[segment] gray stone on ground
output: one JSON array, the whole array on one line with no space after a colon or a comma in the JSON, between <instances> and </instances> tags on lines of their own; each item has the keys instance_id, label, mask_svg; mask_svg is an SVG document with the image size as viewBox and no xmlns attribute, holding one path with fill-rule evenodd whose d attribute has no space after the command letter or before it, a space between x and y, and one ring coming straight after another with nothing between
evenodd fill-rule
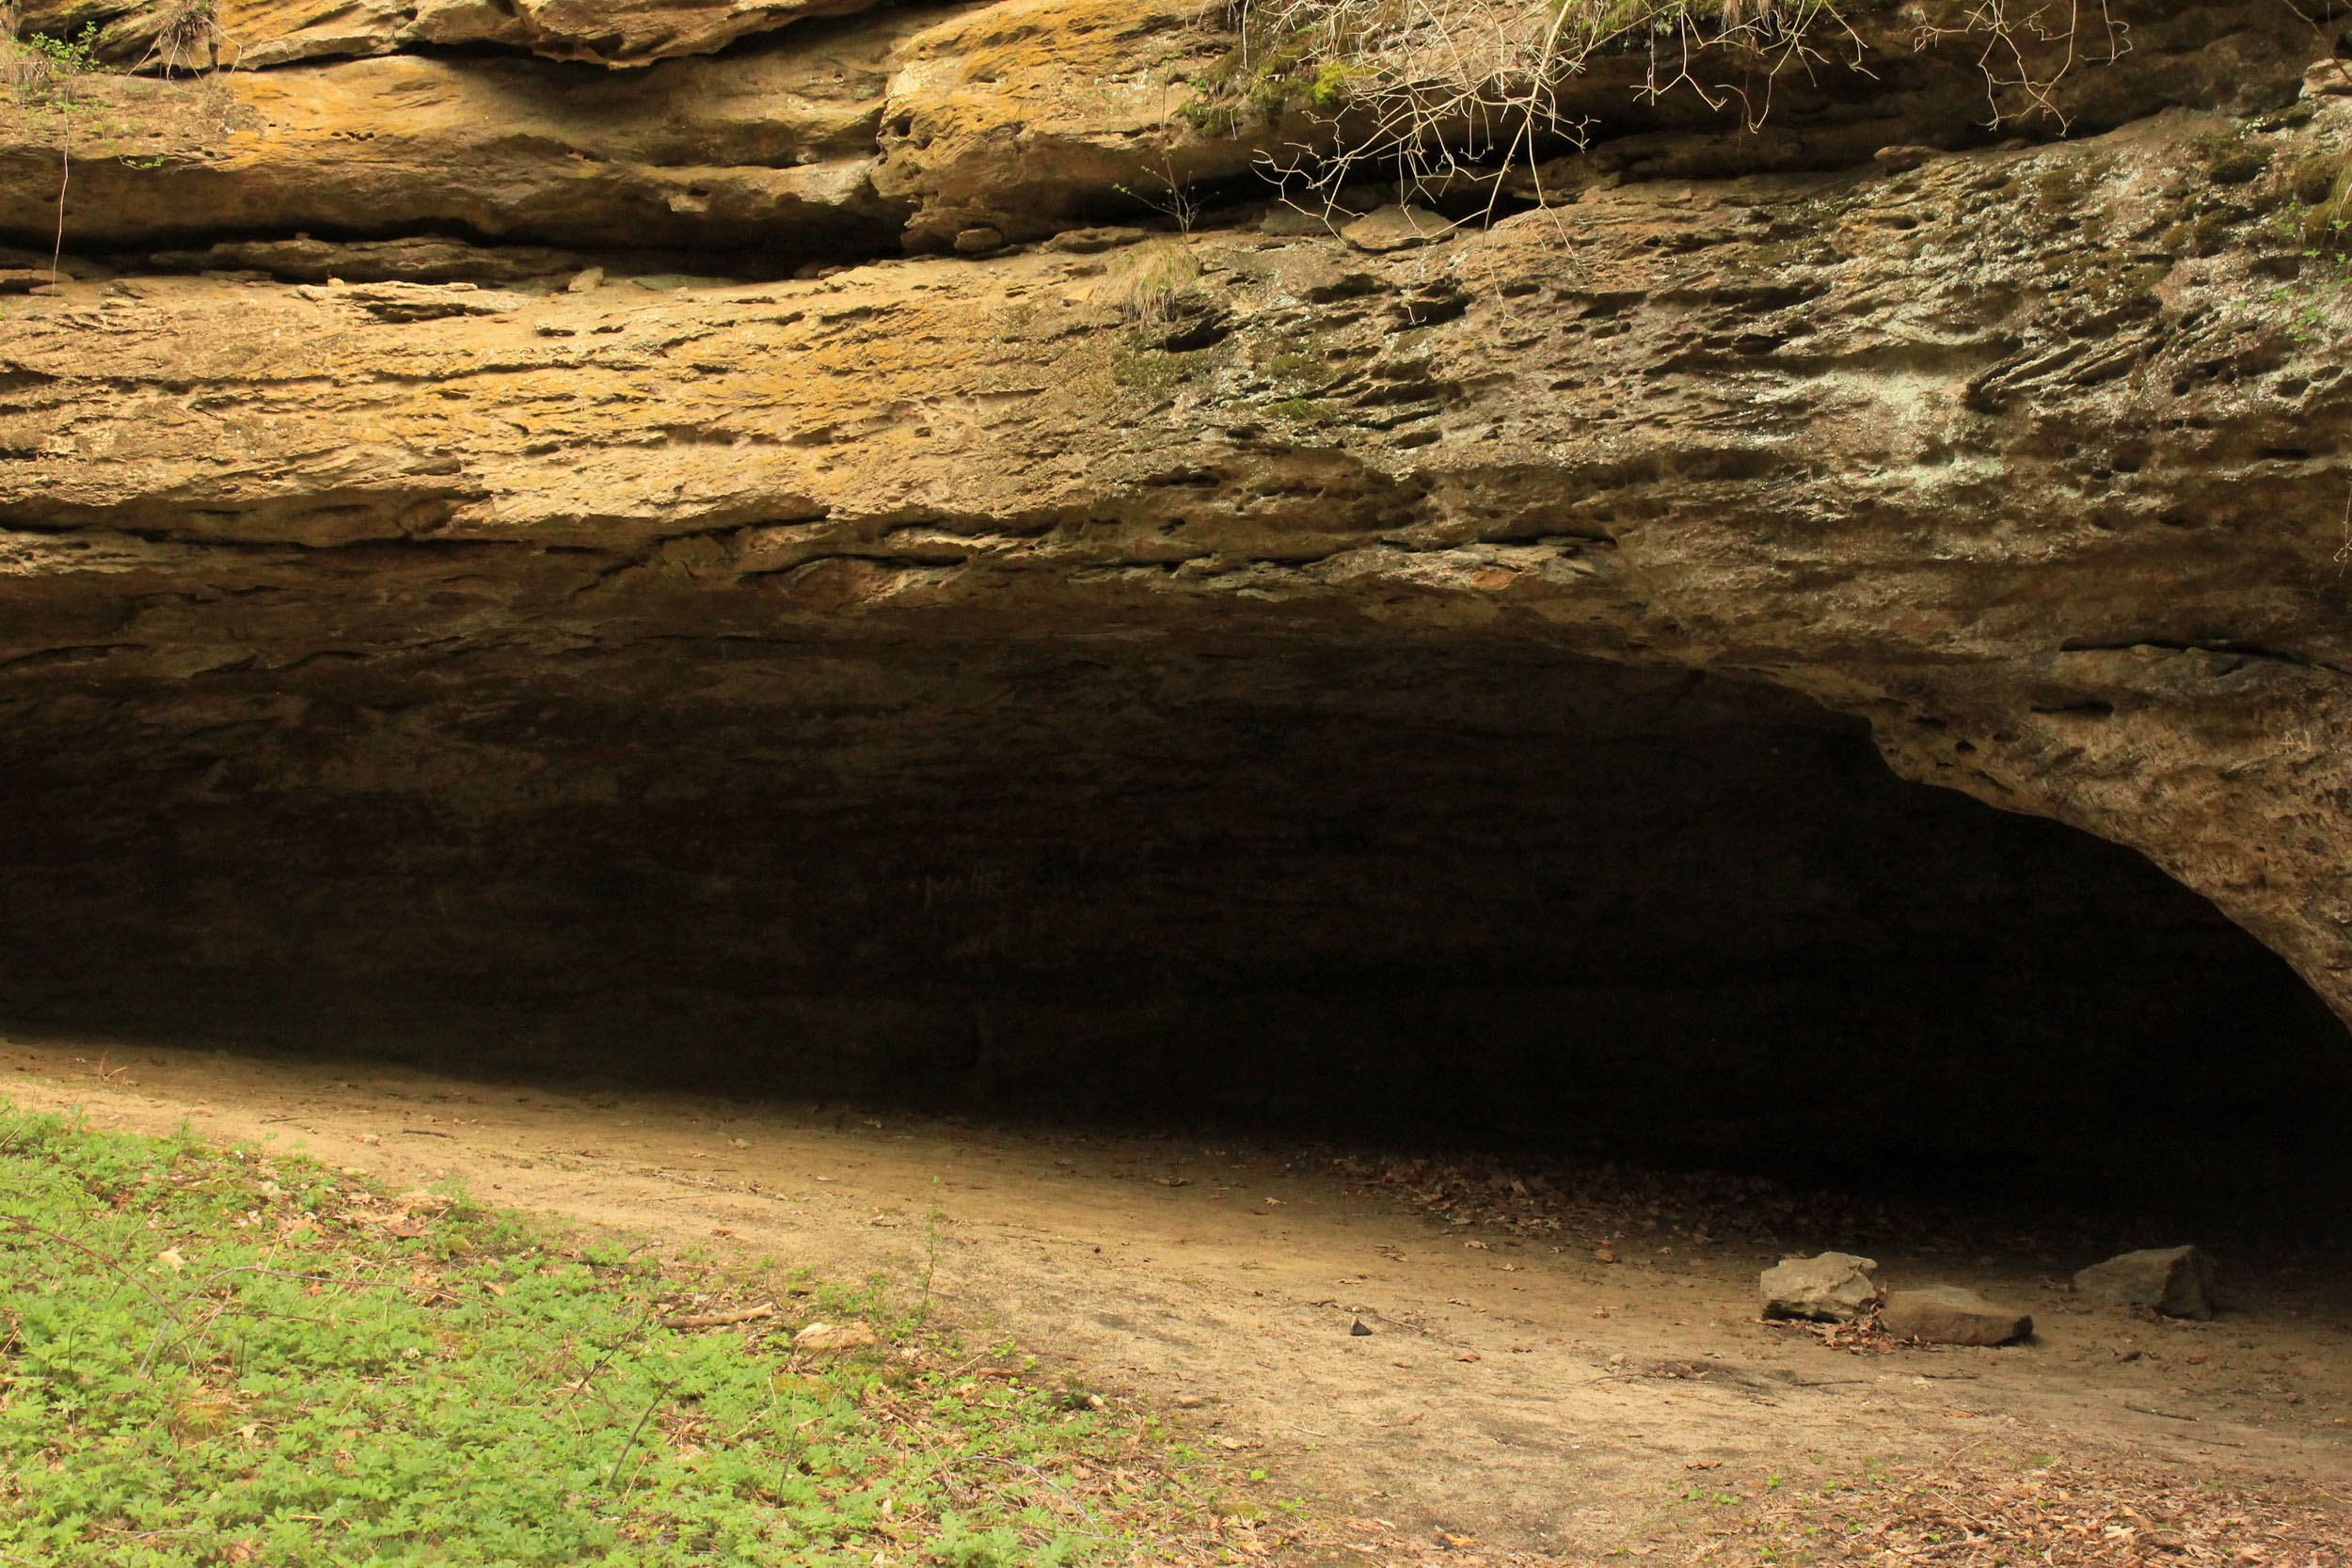
<instances>
[{"instance_id":1,"label":"gray stone on ground","mask_svg":"<svg viewBox=\"0 0 2352 1568\"><path fill-rule=\"evenodd\" d=\"M1392 205L1380 208L1346 225L1341 231L1343 238L1359 249L1375 253L1398 250L1437 242L1449 236L1454 226L1439 214L1418 207Z\"/></svg>"},{"instance_id":2,"label":"gray stone on ground","mask_svg":"<svg viewBox=\"0 0 2352 1568\"><path fill-rule=\"evenodd\" d=\"M1002 248L1005 242L1001 231L992 227L972 227L959 231L954 238L953 246L957 253L967 256L977 256L989 254Z\"/></svg>"},{"instance_id":3,"label":"gray stone on ground","mask_svg":"<svg viewBox=\"0 0 2352 1568\"><path fill-rule=\"evenodd\" d=\"M1880 1300L1881 1290L1875 1279L1876 1260L1839 1252L1826 1252L1811 1259L1786 1260L1762 1273L1759 1281L1763 1317L1847 1323L1864 1315Z\"/></svg>"},{"instance_id":4,"label":"gray stone on ground","mask_svg":"<svg viewBox=\"0 0 2352 1568\"><path fill-rule=\"evenodd\" d=\"M2198 1319L2212 1318L2213 1268L2210 1260L2197 1247L2190 1245L2160 1249L2145 1249L2123 1254L2077 1273L2073 1280L2077 1292L2094 1303L2128 1310L2151 1309L2166 1316Z\"/></svg>"},{"instance_id":5,"label":"gray stone on ground","mask_svg":"<svg viewBox=\"0 0 2352 1568\"><path fill-rule=\"evenodd\" d=\"M1888 1292L1881 1313L1880 1325L1894 1338L1941 1344L1993 1346L2010 1343L2032 1335L2033 1322L2029 1315L1990 1301L1974 1291L1951 1285L1938 1285Z\"/></svg>"}]
</instances>

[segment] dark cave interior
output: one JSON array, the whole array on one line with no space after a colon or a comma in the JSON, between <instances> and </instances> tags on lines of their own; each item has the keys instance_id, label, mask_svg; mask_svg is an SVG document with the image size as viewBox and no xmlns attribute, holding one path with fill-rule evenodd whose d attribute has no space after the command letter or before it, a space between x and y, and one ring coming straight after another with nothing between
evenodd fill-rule
<instances>
[{"instance_id":1,"label":"dark cave interior","mask_svg":"<svg viewBox=\"0 0 2352 1568\"><path fill-rule=\"evenodd\" d=\"M1929 1182L1950 1190L2278 1201L2313 1212L2344 1185L2339 1132L2352 1091L2345 1031L2279 958L2130 850L1892 776L1859 725L1775 689L1510 648L1099 640L694 645L503 661L325 660L305 670L114 686L12 671L0 832L0 1029L396 1057L509 1073L582 1072L779 1099L870 1098L980 1113L1248 1121L1331 1135L1534 1148L1577 1156L1760 1171L1817 1186Z\"/></svg>"}]
</instances>

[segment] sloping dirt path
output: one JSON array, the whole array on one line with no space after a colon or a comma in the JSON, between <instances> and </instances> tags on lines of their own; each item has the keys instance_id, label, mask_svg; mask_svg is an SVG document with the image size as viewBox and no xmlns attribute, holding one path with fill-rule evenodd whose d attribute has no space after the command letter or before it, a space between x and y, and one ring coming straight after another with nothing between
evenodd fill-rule
<instances>
[{"instance_id":1,"label":"sloping dirt path","mask_svg":"<svg viewBox=\"0 0 2352 1568\"><path fill-rule=\"evenodd\" d=\"M1852 1354L1754 1321L1754 1277L1773 1258L1731 1245L1643 1247L1613 1265L1586 1251L1450 1227L1307 1155L1189 1138L980 1130L888 1113L460 1080L378 1063L262 1059L205 1051L15 1040L0 1046L0 1091L28 1109L82 1108L98 1125L274 1143L405 1186L455 1176L486 1200L690 1245L771 1256L835 1278L920 1279L928 1260L946 1309L1067 1357L1095 1389L1175 1409L1216 1442L1274 1470L1267 1495L1300 1491L1366 1520L1355 1561L1586 1561L1615 1551L1669 1563L1706 1556L1710 1506L1760 1495L1772 1474L1829 1474L1849 1464L2022 1463L2038 1454L2294 1485L2341 1498L2352 1478L2352 1312L2257 1302L2212 1325L2130 1322L2082 1311L2025 1265L1978 1259L1961 1277L2028 1305L2042 1335L2024 1349ZM1951 1276L1951 1259L1881 1257L1893 1284Z\"/></svg>"}]
</instances>

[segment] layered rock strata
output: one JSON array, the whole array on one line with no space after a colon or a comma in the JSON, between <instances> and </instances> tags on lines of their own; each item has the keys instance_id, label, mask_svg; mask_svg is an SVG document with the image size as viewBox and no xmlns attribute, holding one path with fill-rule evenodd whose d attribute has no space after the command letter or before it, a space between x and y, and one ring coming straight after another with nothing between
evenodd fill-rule
<instances>
[{"instance_id":1,"label":"layered rock strata","mask_svg":"<svg viewBox=\"0 0 2352 1568\"><path fill-rule=\"evenodd\" d=\"M1155 7L1130 0L999 0L996 4L886 8L747 40L725 53L621 71L507 54L342 50L297 65L185 77L85 76L69 93L14 91L0 108L0 232L45 244L56 228L60 144L73 148L66 226L76 246L106 248L216 237L385 237L428 230L462 237L565 245L676 245L732 256L761 277L778 262L949 249L959 232L984 227L1018 243L1087 222L1151 218L1179 195L1208 201L1263 190L1259 176L1354 138L1295 103L1248 113L1217 87L1233 47L1216 7ZM1889 144L1950 150L2027 134L2100 132L2170 106L2264 112L2293 100L2305 64L2333 40L2277 0L2117 8L2113 33L2019 40L2032 93L1994 86L1963 5L1855 16L1854 55L1833 50L1751 81L1766 63L1733 56L1709 75L1744 98L1642 94L1655 63L1639 51L1606 54L1570 82L1557 108L1590 145L1511 180L1513 192L1564 198L1596 184L1861 166ZM1486 211L1492 186L1471 180L1450 193L1460 211ZM1935 47L1914 47L1930 22L1960 29ZM1738 108L1770 99L1770 118L1751 130ZM1360 198L1376 201L1384 171L1369 167ZM788 10L747 8L731 15L789 19Z\"/></svg>"},{"instance_id":2,"label":"layered rock strata","mask_svg":"<svg viewBox=\"0 0 2352 1568\"><path fill-rule=\"evenodd\" d=\"M1302 953L1516 954L1487 971L1562 979L1531 954L1608 922L1598 903L1433 945L1405 907L1364 941L1375 856L1299 810L1253 854L1184 802L1263 800L1313 761L1279 736L1323 736L1342 814L1444 854L1427 792L1578 777L1536 759L1582 744L1638 784L1672 722L1643 704L1694 701L1712 759L1865 724L1896 772L2134 848L2284 957L2338 1015L2352 1016L2352 879L2347 873L2344 293L2313 207L2341 198L2352 101L2301 91L2302 61L2332 45L2269 13L2184 7L2148 17L2123 62L2075 77L2077 137L2005 146L1952 125L1950 60L1785 94L1772 132L1748 141L1634 112L1550 182L1555 202L1380 255L1229 207L1195 233L1022 245L1089 222L1152 215L1124 187L1156 166L1177 183L1245 176L1280 126L1223 137L1175 122L1168 71L1207 48L1194 18L1067 1L864 17L646 71L400 55L108 90L155 109L154 158L104 153L69 189L69 279L26 258L0 331L0 672L27 820L120 773L124 807L12 850L22 907L154 831L181 849L94 895L85 936L179 898L175 962L262 942L224 885L241 819L293 884L381 887L388 919L320 911L319 962L350 970L372 941L453 975L469 942L522 953L595 865L633 865L589 924L621 952L633 898L725 927L703 986L731 995L895 993L977 1057L1009 1049L972 999L1007 975L1122 974L1139 991L1196 990L1250 948L1209 930L1240 883L1185 885L1172 865L1292 866L1301 910L1347 912ZM22 106L0 174L0 220L28 240L55 214L43 108ZM1598 865L1570 795L1527 807L1552 871ZM526 864L457 895L466 915L426 935L413 922L501 839ZM1811 933L1752 957L1851 940L1867 919L1800 898ZM1980 829L1858 802L1891 845ZM625 245L690 253L661 275L590 267ZM978 261L923 254L981 227L1012 247ZM1488 824L1466 834L1494 869L1532 851ZM1681 918L1616 862L1649 934ZM405 869L362 864L374 821L396 826ZM901 834L952 818L954 853L908 854ZM1790 800L1843 768L1833 758L1773 774ZM956 898L993 904L950 931L931 915ZM221 259L262 276L167 277ZM2035 948L2082 927L2032 915ZM1917 154L1856 163L1882 137Z\"/></svg>"}]
</instances>

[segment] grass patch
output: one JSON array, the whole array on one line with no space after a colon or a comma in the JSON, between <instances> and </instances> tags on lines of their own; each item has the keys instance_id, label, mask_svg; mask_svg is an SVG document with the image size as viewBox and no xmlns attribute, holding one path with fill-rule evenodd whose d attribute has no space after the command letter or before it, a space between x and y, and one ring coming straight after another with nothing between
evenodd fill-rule
<instances>
[{"instance_id":1,"label":"grass patch","mask_svg":"<svg viewBox=\"0 0 2352 1568\"><path fill-rule=\"evenodd\" d=\"M1139 339L1155 341L1206 313L1212 307L1201 287L1203 273L1189 246L1181 241L1158 241L1132 247L1118 260L1105 282L1105 295Z\"/></svg>"},{"instance_id":2,"label":"grass patch","mask_svg":"<svg viewBox=\"0 0 2352 1568\"><path fill-rule=\"evenodd\" d=\"M109 1132L0 1109L0 1562L164 1564L874 1564L993 1565L1192 1560L1219 1525L1184 1472L1190 1455L1151 1421L1045 1385L1009 1342L973 1349L888 1309L881 1291L838 1292L775 1271L690 1265L479 1207L455 1193L397 1195L300 1157ZM820 1351L792 1337L820 1320L845 1346ZM1218 1477L1203 1465L1200 1496L1213 1496Z\"/></svg>"}]
</instances>

